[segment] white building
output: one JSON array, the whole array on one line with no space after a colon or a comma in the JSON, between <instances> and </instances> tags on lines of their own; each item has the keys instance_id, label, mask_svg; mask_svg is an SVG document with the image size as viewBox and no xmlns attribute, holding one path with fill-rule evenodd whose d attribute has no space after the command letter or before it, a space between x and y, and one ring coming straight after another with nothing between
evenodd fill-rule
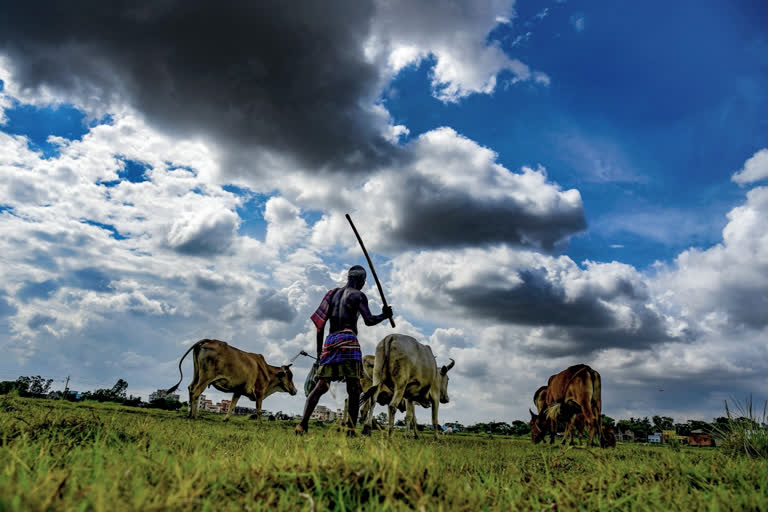
<instances>
[{"instance_id":1,"label":"white building","mask_svg":"<svg viewBox=\"0 0 768 512\"><path fill-rule=\"evenodd\" d=\"M662 433L658 432L655 433L648 436L648 443L653 443L660 444L662 441Z\"/></svg>"},{"instance_id":2,"label":"white building","mask_svg":"<svg viewBox=\"0 0 768 512\"><path fill-rule=\"evenodd\" d=\"M149 401L151 402L157 399L170 398L180 402L180 395L176 393L169 394L163 389L159 389L149 395Z\"/></svg>"}]
</instances>

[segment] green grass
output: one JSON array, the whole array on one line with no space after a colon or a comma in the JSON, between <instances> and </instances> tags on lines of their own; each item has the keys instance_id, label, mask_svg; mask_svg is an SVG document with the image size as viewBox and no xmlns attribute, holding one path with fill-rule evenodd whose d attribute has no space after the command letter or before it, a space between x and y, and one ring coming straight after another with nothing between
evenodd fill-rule
<instances>
[{"instance_id":1,"label":"green grass","mask_svg":"<svg viewBox=\"0 0 768 512\"><path fill-rule=\"evenodd\" d=\"M369 439L347 439L332 428L312 428L305 438L294 437L291 422L255 422L236 416L228 425L216 414L189 421L180 413L97 404L81 404L17 398L0 398L0 511L57 510L433 510L768 510L768 466L763 459L726 456L721 450L620 445L612 450L534 446L526 439L445 436L439 443L426 436L414 442L396 435L390 442L378 431Z\"/></svg>"}]
</instances>

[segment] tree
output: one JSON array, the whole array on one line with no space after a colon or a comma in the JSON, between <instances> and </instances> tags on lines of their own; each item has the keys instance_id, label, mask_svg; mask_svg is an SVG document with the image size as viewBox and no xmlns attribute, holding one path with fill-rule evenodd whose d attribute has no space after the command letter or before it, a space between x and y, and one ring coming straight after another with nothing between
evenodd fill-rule
<instances>
[{"instance_id":1,"label":"tree","mask_svg":"<svg viewBox=\"0 0 768 512\"><path fill-rule=\"evenodd\" d=\"M124 379L119 379L111 389L104 388L98 389L93 392L88 392L84 393L84 398L101 402L110 401L121 403L126 399L126 391L128 384Z\"/></svg>"},{"instance_id":2,"label":"tree","mask_svg":"<svg viewBox=\"0 0 768 512\"><path fill-rule=\"evenodd\" d=\"M111 390L111 395L117 400L124 401L126 398L126 390L129 384L124 380L119 378L118 380Z\"/></svg>"},{"instance_id":3,"label":"tree","mask_svg":"<svg viewBox=\"0 0 768 512\"><path fill-rule=\"evenodd\" d=\"M615 425L615 420L612 418L604 414L601 414L602 425L606 427L614 427Z\"/></svg>"},{"instance_id":4,"label":"tree","mask_svg":"<svg viewBox=\"0 0 768 512\"><path fill-rule=\"evenodd\" d=\"M23 396L40 397L46 396L54 379L45 379L39 375L34 377L20 376L17 380L19 393Z\"/></svg>"},{"instance_id":5,"label":"tree","mask_svg":"<svg viewBox=\"0 0 768 512\"><path fill-rule=\"evenodd\" d=\"M519 420L514 420L512 423L512 435L520 436L524 436L530 434L530 425L526 422Z\"/></svg>"},{"instance_id":6,"label":"tree","mask_svg":"<svg viewBox=\"0 0 768 512\"><path fill-rule=\"evenodd\" d=\"M653 425L656 430L661 431L666 430L670 430L674 429L674 422L673 418L664 416L653 416Z\"/></svg>"}]
</instances>

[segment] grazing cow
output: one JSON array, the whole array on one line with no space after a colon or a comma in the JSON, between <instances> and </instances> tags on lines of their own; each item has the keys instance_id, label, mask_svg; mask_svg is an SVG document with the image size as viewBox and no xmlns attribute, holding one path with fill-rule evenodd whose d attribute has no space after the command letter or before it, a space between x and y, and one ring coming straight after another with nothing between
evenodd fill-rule
<instances>
[{"instance_id":1,"label":"grazing cow","mask_svg":"<svg viewBox=\"0 0 768 512\"><path fill-rule=\"evenodd\" d=\"M194 377L189 386L189 416L194 419L197 415L198 398L209 385L223 392L233 392L233 397L224 421L228 420L240 397L245 396L256 402L258 419L260 419L263 399L276 392L287 392L295 396L297 391L294 385L290 365L274 366L267 364L262 355L243 351L218 340L203 339L196 343L185 352L179 363L180 381L166 392L174 392L181 384L183 377L181 364L188 353L193 350Z\"/></svg>"},{"instance_id":2,"label":"grazing cow","mask_svg":"<svg viewBox=\"0 0 768 512\"><path fill-rule=\"evenodd\" d=\"M422 344L412 337L401 334L391 334L382 339L377 346L371 388L363 395L363 399L373 398L373 402L377 404L379 395L387 389L391 390L392 396L389 402L389 416L388 435L392 434L396 409L405 398L407 408L413 410L413 403L432 408L432 418L434 437L438 439L438 404L449 402L447 387L449 378L447 374L456 362L452 360L448 366L438 367L430 347ZM366 419L366 429L369 430L372 419L372 407ZM406 428L410 425L406 416ZM415 417L411 420L415 423Z\"/></svg>"},{"instance_id":3,"label":"grazing cow","mask_svg":"<svg viewBox=\"0 0 768 512\"><path fill-rule=\"evenodd\" d=\"M550 443L553 443L558 419L567 423L563 444L573 437L573 431L579 421L578 415L583 415L583 421L589 432L589 442L591 446L596 436L599 444L603 441L601 421L601 382L599 373L587 366L582 364L573 366L549 378L546 390L539 388L534 396L534 401L539 409L539 414L534 414L531 410L531 433L534 444L539 442L544 438L546 431L550 430Z\"/></svg>"},{"instance_id":4,"label":"grazing cow","mask_svg":"<svg viewBox=\"0 0 768 512\"><path fill-rule=\"evenodd\" d=\"M579 411L569 417L570 421L565 427L566 430L576 431L576 440L581 445L581 439L585 434L585 419L583 414ZM535 392L533 400L537 408L537 413L540 414L546 410L547 391L548 387L543 385ZM548 426L552 440L559 427L558 418L551 419L547 418ZM571 444L574 444L574 439L571 435Z\"/></svg>"}]
</instances>

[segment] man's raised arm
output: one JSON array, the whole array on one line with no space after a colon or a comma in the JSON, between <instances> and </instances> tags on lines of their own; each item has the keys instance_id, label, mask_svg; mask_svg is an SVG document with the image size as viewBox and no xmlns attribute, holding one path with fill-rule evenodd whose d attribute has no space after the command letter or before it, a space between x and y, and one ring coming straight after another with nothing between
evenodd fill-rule
<instances>
[{"instance_id":1,"label":"man's raised arm","mask_svg":"<svg viewBox=\"0 0 768 512\"><path fill-rule=\"evenodd\" d=\"M364 321L367 326L372 326L377 324L392 317L393 314L391 306L384 307L380 315L372 315L369 308L367 298L365 294L361 292L360 295L360 303L359 310Z\"/></svg>"}]
</instances>

